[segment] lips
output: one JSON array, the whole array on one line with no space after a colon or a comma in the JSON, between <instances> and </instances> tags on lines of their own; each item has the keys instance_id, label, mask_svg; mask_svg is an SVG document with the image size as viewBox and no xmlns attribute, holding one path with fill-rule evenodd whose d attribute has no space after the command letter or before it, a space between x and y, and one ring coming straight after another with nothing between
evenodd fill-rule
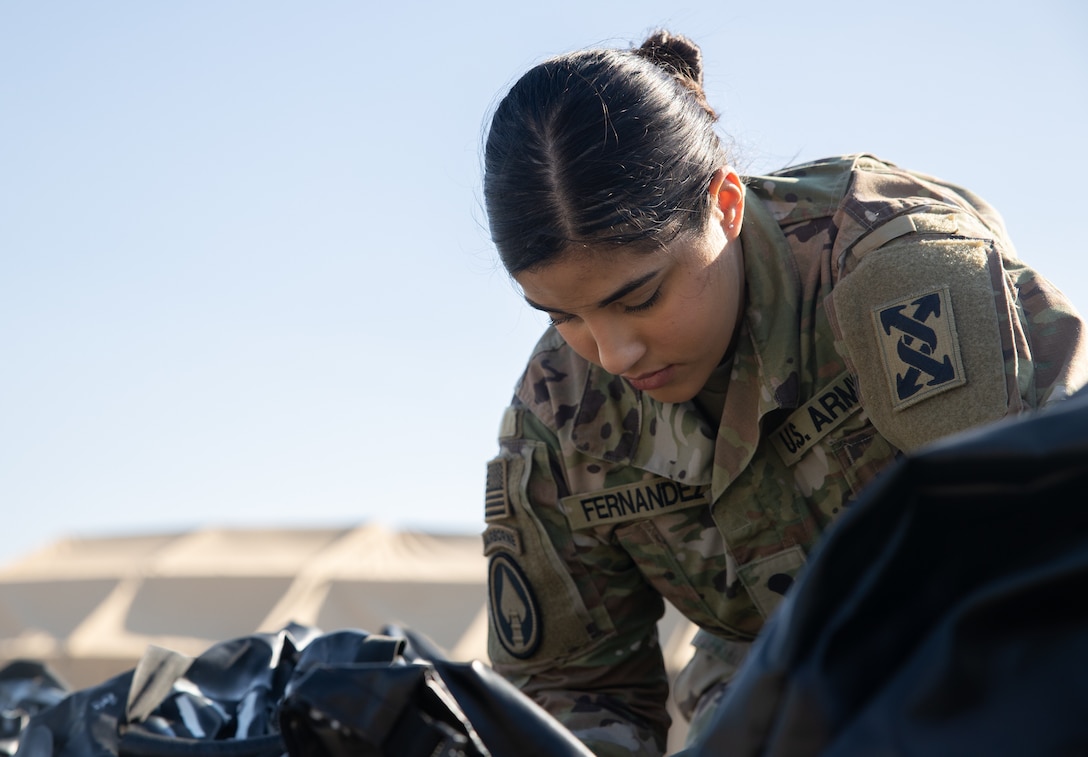
<instances>
[{"instance_id":1,"label":"lips","mask_svg":"<svg viewBox=\"0 0 1088 757\"><path fill-rule=\"evenodd\" d=\"M669 383L672 379L675 371L675 366L669 365L661 369L635 377L624 377L633 388L642 391L653 391L662 387Z\"/></svg>"}]
</instances>

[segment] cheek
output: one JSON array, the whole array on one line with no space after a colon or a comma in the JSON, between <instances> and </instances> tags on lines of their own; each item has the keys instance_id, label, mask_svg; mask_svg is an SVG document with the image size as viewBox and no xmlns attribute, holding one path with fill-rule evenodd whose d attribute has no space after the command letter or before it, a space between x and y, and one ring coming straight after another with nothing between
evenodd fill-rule
<instances>
[{"instance_id":1,"label":"cheek","mask_svg":"<svg viewBox=\"0 0 1088 757\"><path fill-rule=\"evenodd\" d=\"M674 313L662 314L655 318L646 320L642 332L642 341L655 352L662 353L667 356L674 352L683 351L687 343L693 339L693 326L699 323L701 319L699 315L688 311L681 314Z\"/></svg>"},{"instance_id":2,"label":"cheek","mask_svg":"<svg viewBox=\"0 0 1088 757\"><path fill-rule=\"evenodd\" d=\"M717 361L725 353L733 332L734 320L730 314L735 308L735 297L731 286L706 287L698 298L693 298L689 300L682 318L678 319L674 333L677 347L705 359Z\"/></svg>"},{"instance_id":3,"label":"cheek","mask_svg":"<svg viewBox=\"0 0 1088 757\"><path fill-rule=\"evenodd\" d=\"M709 288L701 285L693 286L687 291L681 292L664 307L652 317L644 320L644 335L647 341L661 347L682 348L690 342L698 342L703 338L707 324L716 319L708 312L714 307L715 299L705 296Z\"/></svg>"}]
</instances>

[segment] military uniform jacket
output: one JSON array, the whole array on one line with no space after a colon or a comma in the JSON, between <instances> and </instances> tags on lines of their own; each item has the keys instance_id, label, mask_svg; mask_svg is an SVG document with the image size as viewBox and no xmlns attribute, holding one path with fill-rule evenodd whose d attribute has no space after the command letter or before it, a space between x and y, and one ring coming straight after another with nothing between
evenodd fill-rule
<instances>
[{"instance_id":1,"label":"military uniform jacket","mask_svg":"<svg viewBox=\"0 0 1088 757\"><path fill-rule=\"evenodd\" d=\"M1081 320L1061 293L1017 259L998 215L986 203L962 189L863 155L832 159L749 179L741 238L747 285L745 315L739 330L720 424L709 423L693 403L661 404L576 355L552 328L540 340L501 423L499 456L488 464L484 549L489 561L490 654L495 667L557 716L593 747L628 754L664 750L667 682L655 629L666 599L703 629L723 639L752 640L822 533L865 483L897 455L934 439L1063 397L1088 381L1088 347Z\"/></svg>"}]
</instances>

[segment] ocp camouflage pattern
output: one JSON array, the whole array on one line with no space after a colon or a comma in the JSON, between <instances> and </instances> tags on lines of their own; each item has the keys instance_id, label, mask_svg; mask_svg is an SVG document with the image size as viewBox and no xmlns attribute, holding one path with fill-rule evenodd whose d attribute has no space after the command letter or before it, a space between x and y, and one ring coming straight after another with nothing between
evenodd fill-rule
<instances>
[{"instance_id":1,"label":"ocp camouflage pattern","mask_svg":"<svg viewBox=\"0 0 1088 757\"><path fill-rule=\"evenodd\" d=\"M489 509L488 524L518 535L488 541L523 570L524 584L497 587L518 600L510 614L538 612L539 640L531 655L497 630L493 604L489 651L494 665L600 754L660 754L665 749L667 680L655 629L666 599L701 628L723 640L751 641L821 535L860 489L904 449L1004 414L1034 408L1088 383L1088 347L1081 318L1057 289L1017 259L998 213L966 190L863 155L830 159L748 179L742 238L748 297L718 429L691 404L661 404L574 354L552 328L536 347L505 418L492 473L500 476L507 507ZM902 411L895 411L880 371L918 385L928 377L915 368L878 363L866 345L878 338L880 306L919 294L928 295L931 280L954 282L944 301L952 308L992 307L989 317L956 319L956 349L966 355L963 381ZM712 504L574 529L562 500L662 478L703 490ZM818 441L786 436L778 445L803 444L798 460L788 465L771 441L775 432L788 434L791 415L845 374L849 380L814 412L817 426L834 426ZM840 283L852 281L906 290L872 305L833 294ZM928 309L895 346L909 361L915 358ZM982 374L992 362L1002 391L995 393ZM852 315L872 311L875 327Z\"/></svg>"}]
</instances>

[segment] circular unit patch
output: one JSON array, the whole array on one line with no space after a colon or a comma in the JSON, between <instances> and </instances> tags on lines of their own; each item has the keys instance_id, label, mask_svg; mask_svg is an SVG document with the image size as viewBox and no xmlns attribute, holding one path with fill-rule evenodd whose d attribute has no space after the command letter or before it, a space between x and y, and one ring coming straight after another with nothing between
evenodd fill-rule
<instances>
[{"instance_id":1,"label":"circular unit patch","mask_svg":"<svg viewBox=\"0 0 1088 757\"><path fill-rule=\"evenodd\" d=\"M492 557L489 568L489 585L490 611L498 639L505 650L515 658L524 659L531 657L539 646L541 639L540 614L537 602L530 583L520 567L511 556L500 552Z\"/></svg>"}]
</instances>

